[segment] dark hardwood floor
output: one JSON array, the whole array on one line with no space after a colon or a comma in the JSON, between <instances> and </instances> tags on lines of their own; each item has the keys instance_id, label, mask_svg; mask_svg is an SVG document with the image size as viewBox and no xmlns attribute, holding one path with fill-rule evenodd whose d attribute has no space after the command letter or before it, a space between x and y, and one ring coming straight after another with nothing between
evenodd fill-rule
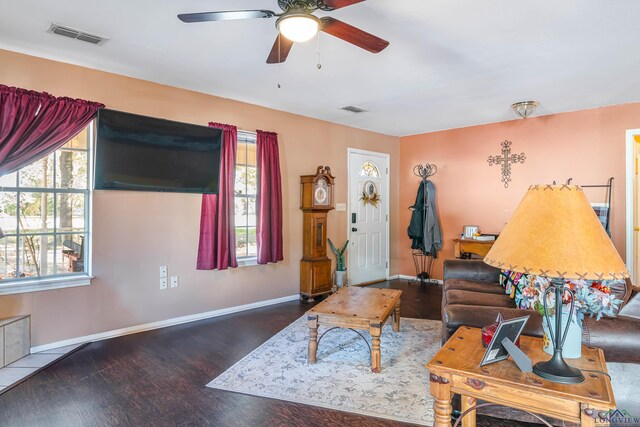
<instances>
[{"instance_id":1,"label":"dark hardwood floor","mask_svg":"<svg viewBox=\"0 0 640 427\"><path fill-rule=\"evenodd\" d=\"M216 390L205 387L207 383L303 314L311 305L296 301L225 316L93 343L70 355L6 393L0 397L0 426L223 426L380 426L403 425L399 423L304 405ZM441 286L410 286L403 279L374 285L404 290L400 314L405 317L440 319ZM480 424L497 425L488 418Z\"/></svg>"}]
</instances>

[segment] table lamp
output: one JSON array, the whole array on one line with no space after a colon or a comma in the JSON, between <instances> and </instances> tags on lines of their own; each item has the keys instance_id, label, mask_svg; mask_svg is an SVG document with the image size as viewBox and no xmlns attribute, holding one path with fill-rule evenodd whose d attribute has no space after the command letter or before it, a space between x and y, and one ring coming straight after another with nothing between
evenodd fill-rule
<instances>
[{"instance_id":1,"label":"table lamp","mask_svg":"<svg viewBox=\"0 0 640 427\"><path fill-rule=\"evenodd\" d=\"M562 332L562 296L565 290L573 293L565 284L565 280L614 280L630 277L626 267L587 199L581 187L566 185L533 185L528 190L513 215L484 259L486 264L502 269L550 278L551 285L546 292L555 291L555 332L551 337L555 353L549 361L536 363L532 371L541 377L554 382L572 384L584 382L584 377L580 370L568 365L562 356L562 348L573 313L571 308L566 328ZM545 310L545 317L551 330L549 317ZM546 307L547 292L543 298Z\"/></svg>"}]
</instances>

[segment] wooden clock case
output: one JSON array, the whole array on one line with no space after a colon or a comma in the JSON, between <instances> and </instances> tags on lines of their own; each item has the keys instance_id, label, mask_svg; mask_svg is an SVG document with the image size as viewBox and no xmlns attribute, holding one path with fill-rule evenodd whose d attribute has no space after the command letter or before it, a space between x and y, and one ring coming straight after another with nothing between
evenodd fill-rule
<instances>
[{"instance_id":1,"label":"wooden clock case","mask_svg":"<svg viewBox=\"0 0 640 427\"><path fill-rule=\"evenodd\" d=\"M331 261L327 256L326 244L327 238L327 213L334 208L334 179L328 166L318 166L316 175L304 175L300 177L301 187L301 209L303 213L303 256L300 262L300 290L301 298L313 301L314 297L332 292L333 283L331 271Z\"/></svg>"}]
</instances>

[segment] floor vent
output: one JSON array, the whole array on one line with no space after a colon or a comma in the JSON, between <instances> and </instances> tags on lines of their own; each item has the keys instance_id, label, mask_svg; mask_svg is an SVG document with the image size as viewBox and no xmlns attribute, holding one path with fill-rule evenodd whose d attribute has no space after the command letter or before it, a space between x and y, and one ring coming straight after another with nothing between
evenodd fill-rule
<instances>
[{"instance_id":1,"label":"floor vent","mask_svg":"<svg viewBox=\"0 0 640 427\"><path fill-rule=\"evenodd\" d=\"M79 30L64 26L58 24L52 23L48 31L50 33L60 35L66 37L76 39L85 42L97 45L101 45L108 39L97 35L87 33Z\"/></svg>"},{"instance_id":2,"label":"floor vent","mask_svg":"<svg viewBox=\"0 0 640 427\"><path fill-rule=\"evenodd\" d=\"M356 113L363 113L368 111L354 106L344 106L346 107L341 107L340 109L351 112Z\"/></svg>"}]
</instances>

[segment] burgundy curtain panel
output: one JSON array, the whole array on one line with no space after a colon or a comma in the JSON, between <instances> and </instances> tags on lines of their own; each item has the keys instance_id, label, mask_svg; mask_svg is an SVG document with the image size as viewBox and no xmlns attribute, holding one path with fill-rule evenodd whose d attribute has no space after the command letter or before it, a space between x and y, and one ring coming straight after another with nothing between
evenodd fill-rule
<instances>
[{"instance_id":1,"label":"burgundy curtain panel","mask_svg":"<svg viewBox=\"0 0 640 427\"><path fill-rule=\"evenodd\" d=\"M200 234L197 263L197 270L224 270L230 267L234 268L238 266L235 252L234 195L235 174L237 139L237 130L235 126L217 123L209 123L210 127L223 129L223 141L221 153L219 176L219 191L217 195L204 194L202 198Z\"/></svg>"},{"instance_id":2,"label":"burgundy curtain panel","mask_svg":"<svg viewBox=\"0 0 640 427\"><path fill-rule=\"evenodd\" d=\"M282 189L279 159L278 139L276 133L262 131L258 130L256 145L258 181L258 188L256 204L257 216L257 264L275 263L283 260L283 226L282 203Z\"/></svg>"},{"instance_id":3,"label":"burgundy curtain panel","mask_svg":"<svg viewBox=\"0 0 640 427\"><path fill-rule=\"evenodd\" d=\"M0 85L0 176L13 172L48 155L59 148L85 128L104 105L96 102L60 97L56 97L44 92L36 92L18 88Z\"/></svg>"}]
</instances>

